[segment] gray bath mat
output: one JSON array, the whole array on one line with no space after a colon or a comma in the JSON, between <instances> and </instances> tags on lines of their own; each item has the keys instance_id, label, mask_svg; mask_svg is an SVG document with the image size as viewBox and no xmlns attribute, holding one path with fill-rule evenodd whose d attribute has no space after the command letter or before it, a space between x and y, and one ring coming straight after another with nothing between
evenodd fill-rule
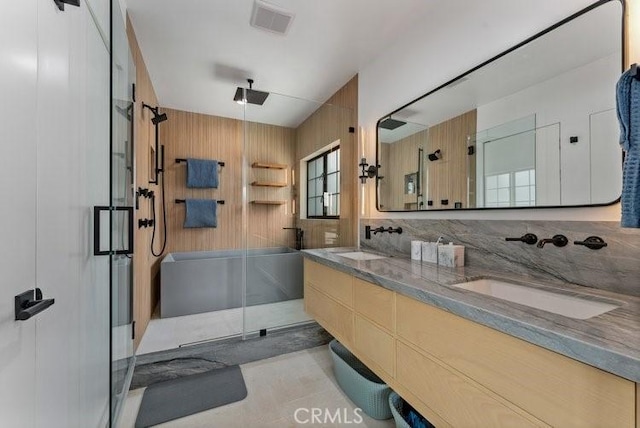
<instances>
[{"instance_id":1,"label":"gray bath mat","mask_svg":"<svg viewBox=\"0 0 640 428\"><path fill-rule=\"evenodd\" d=\"M145 428L207 410L244 399L247 395L247 391L240 367L236 365L157 383L150 386L145 390L136 421L135 428Z\"/></svg>"}]
</instances>

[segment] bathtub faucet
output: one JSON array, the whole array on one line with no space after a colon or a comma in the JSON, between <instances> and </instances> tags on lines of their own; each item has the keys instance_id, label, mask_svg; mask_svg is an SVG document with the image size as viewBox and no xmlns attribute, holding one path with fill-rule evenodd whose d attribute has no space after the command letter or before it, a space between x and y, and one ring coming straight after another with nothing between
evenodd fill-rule
<instances>
[{"instance_id":1,"label":"bathtub faucet","mask_svg":"<svg viewBox=\"0 0 640 428\"><path fill-rule=\"evenodd\" d=\"M295 227L285 227L282 229L289 230L295 230L296 238L295 249L297 250L301 250L302 248L302 244L304 232L301 228Z\"/></svg>"}]
</instances>

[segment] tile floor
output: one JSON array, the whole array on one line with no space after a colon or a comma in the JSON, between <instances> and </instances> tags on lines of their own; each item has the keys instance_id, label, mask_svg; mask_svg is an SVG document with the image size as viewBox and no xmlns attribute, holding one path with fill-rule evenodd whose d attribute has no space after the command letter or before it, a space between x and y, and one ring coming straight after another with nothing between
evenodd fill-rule
<instances>
[{"instance_id":1,"label":"tile floor","mask_svg":"<svg viewBox=\"0 0 640 428\"><path fill-rule=\"evenodd\" d=\"M244 400L159 425L164 428L237 428L253 427L257 428L318 427L348 427L391 428L395 426L393 419L382 421L374 420L364 415L361 423L355 424L355 406L344 394L337 385L331 366L331 360L327 346L322 346L246 364L241 367L248 391L248 396ZM144 389L138 389L129 392L124 408L119 428L133 428ZM343 420L339 423L312 423L306 420L309 414L304 410L298 411L299 423L295 419L296 409L318 408L327 409L333 415L339 409Z\"/></svg>"},{"instance_id":2,"label":"tile floor","mask_svg":"<svg viewBox=\"0 0 640 428\"><path fill-rule=\"evenodd\" d=\"M237 308L211 312L163 319L156 316L150 322L143 337L136 353L138 355L176 348L182 345L205 340L210 340L235 335L242 333L243 308ZM303 310L303 299L296 299L282 302L246 307L246 315L247 331L257 331L261 329L280 327L312 320Z\"/></svg>"}]
</instances>

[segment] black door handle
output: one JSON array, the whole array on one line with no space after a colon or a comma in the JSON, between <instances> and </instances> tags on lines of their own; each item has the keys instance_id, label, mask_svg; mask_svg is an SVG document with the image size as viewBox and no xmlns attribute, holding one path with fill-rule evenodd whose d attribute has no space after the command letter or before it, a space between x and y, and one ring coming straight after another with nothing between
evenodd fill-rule
<instances>
[{"instance_id":1,"label":"black door handle","mask_svg":"<svg viewBox=\"0 0 640 428\"><path fill-rule=\"evenodd\" d=\"M15 320L23 321L27 320L48 308L55 303L55 299L43 299L42 292L38 287L35 290L31 289L24 292L16 296L14 301L15 309Z\"/></svg>"},{"instance_id":2,"label":"black door handle","mask_svg":"<svg viewBox=\"0 0 640 428\"><path fill-rule=\"evenodd\" d=\"M94 255L98 256L111 254L124 255L128 255L133 254L134 226L134 206L94 206ZM109 250L102 250L100 237L101 225L101 213L105 211L124 211L128 212L128 248L117 250L112 252Z\"/></svg>"}]
</instances>

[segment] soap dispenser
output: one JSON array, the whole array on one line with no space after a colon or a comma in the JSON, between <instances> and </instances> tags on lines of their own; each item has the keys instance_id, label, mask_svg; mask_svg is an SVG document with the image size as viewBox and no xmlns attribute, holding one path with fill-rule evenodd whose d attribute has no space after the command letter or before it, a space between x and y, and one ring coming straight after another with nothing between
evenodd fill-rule
<instances>
[{"instance_id":1,"label":"soap dispenser","mask_svg":"<svg viewBox=\"0 0 640 428\"><path fill-rule=\"evenodd\" d=\"M459 267L464 266L464 246L460 245L454 245L452 241L447 245L443 245L439 247L438 252L438 265L449 267Z\"/></svg>"}]
</instances>

